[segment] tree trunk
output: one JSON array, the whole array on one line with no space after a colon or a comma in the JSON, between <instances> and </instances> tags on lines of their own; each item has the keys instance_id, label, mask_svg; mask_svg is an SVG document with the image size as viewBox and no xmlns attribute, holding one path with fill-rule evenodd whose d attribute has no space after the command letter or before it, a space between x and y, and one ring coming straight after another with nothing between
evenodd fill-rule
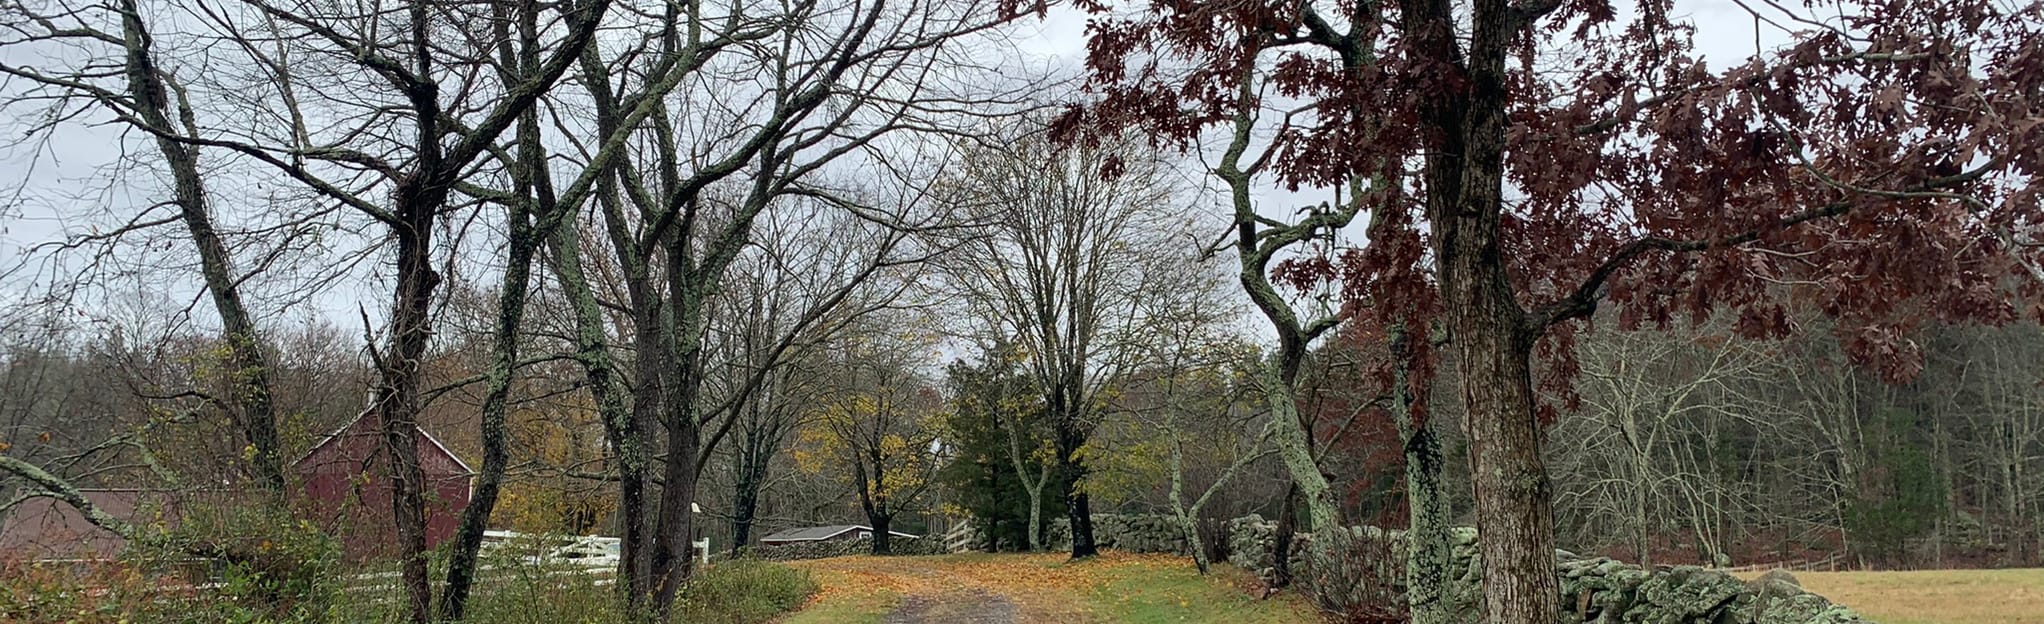
<instances>
[{"instance_id":1,"label":"tree trunk","mask_svg":"<svg viewBox=\"0 0 2044 624\"><path fill-rule=\"evenodd\" d=\"M1166 434L1172 436L1168 458L1169 482L1168 498L1177 521L1191 551L1198 573L1203 576L1209 573L1209 563L1197 523L1201 504L1207 499L1204 495L1188 510L1183 501L1184 481L1184 446L1175 429L1175 416L1165 422Z\"/></svg>"},{"instance_id":2,"label":"tree trunk","mask_svg":"<svg viewBox=\"0 0 2044 624\"><path fill-rule=\"evenodd\" d=\"M512 201L507 208L506 221L508 229L507 258L497 300L497 321L493 338L493 360L487 376L487 388L480 415L479 430L483 453L481 471L476 477L468 504L462 511L440 604L441 619L452 621L463 619L468 596L476 577L479 549L497 500L508 463L505 423L520 350L520 341L533 260L547 235L533 221L535 211L544 223L554 206L543 166L545 155L540 139L537 113L529 110L521 117L518 134L518 159L514 171L521 199ZM507 65L512 61L512 52L505 51ZM529 5L525 17L528 24L532 14Z\"/></svg>"},{"instance_id":3,"label":"tree trunk","mask_svg":"<svg viewBox=\"0 0 2044 624\"><path fill-rule=\"evenodd\" d=\"M534 253L533 232L514 221L510 254L498 300L499 318L494 343L495 356L488 375L488 388L480 414L480 430L483 453L481 472L477 476L468 505L463 509L440 606L442 620L459 620L463 617L469 590L474 580L475 567L482 539L497 500L508 461L505 426L509 395L519 352L518 345L531 264Z\"/></svg>"},{"instance_id":4,"label":"tree trunk","mask_svg":"<svg viewBox=\"0 0 2044 624\"><path fill-rule=\"evenodd\" d=\"M392 490L392 505L403 586L408 599L406 610L410 621L422 623L430 620L431 589L428 577L424 498L425 480L419 461L417 417L422 408L419 392L422 363L430 338L430 303L440 278L431 267L430 255L434 208L439 202L411 198L398 214L408 215L405 226L396 229L398 271L391 325L390 347L380 356L379 377L374 412L380 427ZM429 191L401 192L400 197Z\"/></svg>"},{"instance_id":5,"label":"tree trunk","mask_svg":"<svg viewBox=\"0 0 2044 624\"><path fill-rule=\"evenodd\" d=\"M1084 437L1078 430L1072 418L1061 418L1057 431L1057 444L1059 472L1063 482L1065 500L1070 528L1071 546L1070 552L1073 559L1089 558L1098 555L1098 550L1091 520L1089 495L1080 487L1086 471L1083 461L1077 455L1084 442Z\"/></svg>"},{"instance_id":6,"label":"tree trunk","mask_svg":"<svg viewBox=\"0 0 2044 624\"><path fill-rule=\"evenodd\" d=\"M1188 547L1192 550L1192 555L1198 573L1203 576L1209 574L1211 565L1206 544L1199 529L1197 515L1190 515L1184 511L1180 511L1177 515L1177 519L1186 538Z\"/></svg>"},{"instance_id":7,"label":"tree trunk","mask_svg":"<svg viewBox=\"0 0 2044 624\"><path fill-rule=\"evenodd\" d=\"M635 614L647 613L649 595L655 588L655 545L658 539L655 529L656 516L648 511L647 502L654 451L653 436L657 430L663 403L666 352L661 306L648 277L642 273L628 278L627 290L632 306L634 350L632 399L629 426L620 432L624 436L616 440L621 494L620 521L624 526L621 542L621 567L628 572L620 580L620 591L626 596L627 610Z\"/></svg>"},{"instance_id":8,"label":"tree trunk","mask_svg":"<svg viewBox=\"0 0 2044 624\"><path fill-rule=\"evenodd\" d=\"M641 559L636 553L642 543L644 454L631 449L638 448L634 407L627 405L625 393L619 390L620 376L607 345L608 333L601 308L592 291L581 263L580 229L570 214L551 232L552 267L574 317L575 357L580 364L617 461L620 507L617 521L621 537L619 568L616 572L621 592L630 604L636 592L635 562Z\"/></svg>"},{"instance_id":9,"label":"tree trunk","mask_svg":"<svg viewBox=\"0 0 2044 624\"><path fill-rule=\"evenodd\" d=\"M684 408L669 410L667 453L659 516L660 533L656 538L654 554L654 577L660 580L654 609L664 617L677 597L681 585L693 572L692 550L694 515L691 505L696 500L697 480L696 466L700 449L700 435L693 406L700 389L700 359L685 353L677 385L682 389L672 397Z\"/></svg>"},{"instance_id":10,"label":"tree trunk","mask_svg":"<svg viewBox=\"0 0 2044 624\"><path fill-rule=\"evenodd\" d=\"M1272 559L1272 573L1269 585L1272 590L1288 587L1293 583L1290 557L1296 530L1296 506L1301 490L1295 483L1288 486L1279 511L1275 528L1271 555Z\"/></svg>"},{"instance_id":11,"label":"tree trunk","mask_svg":"<svg viewBox=\"0 0 2044 624\"><path fill-rule=\"evenodd\" d=\"M655 578L660 579L654 610L663 620L668 615L682 584L693 572L692 548L694 520L692 505L697 497L699 458L702 448L699 403L704 379L702 343L706 328L704 303L714 294L709 286L690 277L687 241L669 240L665 244L671 329L663 346L670 355L670 376L663 398L664 423L668 433L663 488L653 557Z\"/></svg>"},{"instance_id":12,"label":"tree trunk","mask_svg":"<svg viewBox=\"0 0 2044 624\"><path fill-rule=\"evenodd\" d=\"M760 473L764 467L757 469L748 461L741 468L733 500L733 519L730 552L735 555L749 543L756 516L762 479Z\"/></svg>"},{"instance_id":13,"label":"tree trunk","mask_svg":"<svg viewBox=\"0 0 2044 624\"><path fill-rule=\"evenodd\" d=\"M1486 621L1492 624L1553 624L1561 611L1556 573L1550 485L1540 453L1541 433L1536 420L1530 370L1531 349L1543 327L1530 327L1508 278L1501 242L1506 115L1505 58L1519 24L1506 0L1474 0L1466 62L1458 50L1456 19L1447 3L1420 5L1402 15L1415 55L1466 75L1462 85L1424 103L1420 112L1433 137L1424 157L1425 206L1432 229L1442 300L1460 370L1460 383L1467 413L1470 462L1483 561Z\"/></svg>"},{"instance_id":14,"label":"tree trunk","mask_svg":"<svg viewBox=\"0 0 2044 624\"><path fill-rule=\"evenodd\" d=\"M1036 478L1032 480L1026 469L1028 455L1022 450L1020 429L1022 425L1018 416L1008 425L1009 447L1009 455L1018 481L1023 485L1029 501L1029 516L1027 529L1028 549L1034 553L1044 550L1042 539L1043 520L1042 516L1043 502L1043 493L1048 481L1049 472L1040 466Z\"/></svg>"},{"instance_id":15,"label":"tree trunk","mask_svg":"<svg viewBox=\"0 0 2044 624\"><path fill-rule=\"evenodd\" d=\"M1554 541L1550 486L1539 451L1541 435L1535 419L1528 364L1530 341L1515 332L1484 332L1495 323L1471 322L1458 327L1455 339L1463 367L1465 403L1469 406L1469 431L1472 475L1484 561L1486 606L1491 624L1548 624L1559 612L1559 586L1555 574Z\"/></svg>"},{"instance_id":16,"label":"tree trunk","mask_svg":"<svg viewBox=\"0 0 2044 624\"><path fill-rule=\"evenodd\" d=\"M872 537L872 554L881 556L892 555L891 527L892 513L869 513L869 522L873 530Z\"/></svg>"},{"instance_id":17,"label":"tree trunk","mask_svg":"<svg viewBox=\"0 0 2044 624\"><path fill-rule=\"evenodd\" d=\"M257 482L272 494L282 494L286 483L276 425L276 415L270 380L270 367L264 343L240 295L239 282L232 269L231 256L211 221L209 197L198 165L198 148L178 142L170 136L186 134L171 122L173 110L162 75L154 64L152 41L134 0L122 0L123 32L127 54L125 69L129 94L140 119L154 128L155 144L173 178L173 198L200 259L202 277L220 320L228 353L230 396L222 407L230 411L252 453L250 460Z\"/></svg>"},{"instance_id":18,"label":"tree trunk","mask_svg":"<svg viewBox=\"0 0 2044 624\"><path fill-rule=\"evenodd\" d=\"M1410 385L1410 337L1406 327L1394 324L1387 337L1394 362L1392 389L1392 416L1402 443L1408 514L1405 572L1406 598L1412 624L1460 624L1452 619L1455 615L1445 599L1452 577L1452 546L1450 532L1450 503L1441 486L1443 459L1438 438L1430 425L1417 419L1411 409L1415 394Z\"/></svg>"},{"instance_id":19,"label":"tree trunk","mask_svg":"<svg viewBox=\"0 0 2044 624\"><path fill-rule=\"evenodd\" d=\"M1266 403L1280 424L1272 436L1280 456L1287 468L1292 484L1288 495L1304 501L1308 512L1309 530L1317 530L1322 527L1342 525L1333 490L1319 466L1315 455L1310 423L1306 422L1299 411L1296 400L1296 374L1299 355L1286 356L1280 353L1264 364L1263 381Z\"/></svg>"}]
</instances>

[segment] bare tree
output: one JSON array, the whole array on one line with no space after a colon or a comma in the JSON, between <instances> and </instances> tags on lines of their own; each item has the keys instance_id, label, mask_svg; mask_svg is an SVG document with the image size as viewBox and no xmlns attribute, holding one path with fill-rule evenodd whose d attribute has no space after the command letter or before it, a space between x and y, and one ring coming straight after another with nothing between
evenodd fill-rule
<instances>
[{"instance_id":1,"label":"bare tree","mask_svg":"<svg viewBox=\"0 0 2044 624\"><path fill-rule=\"evenodd\" d=\"M1163 437L1166 447L1167 505L1180 524L1200 574L1209 572L1211 545L1206 543L1198 525L1209 504L1236 478L1252 465L1276 452L1269 442L1280 424L1265 411L1240 400L1260 356L1232 326L1244 311L1229 304L1219 279L1203 267L1183 272L1180 278L1149 292L1144 303L1147 334L1118 404ZM1192 490L1188 456L1217 458L1221 469L1202 487Z\"/></svg>"},{"instance_id":2,"label":"bare tree","mask_svg":"<svg viewBox=\"0 0 2044 624\"><path fill-rule=\"evenodd\" d=\"M587 103L603 145L576 144L579 187L592 187L605 249L587 249L575 228L562 231L577 238L557 245L557 261L566 264L572 251L605 253L616 266L627 337L635 354L628 373L605 350L610 339L585 256L556 272L578 311L578 343L594 387L613 397L600 400L618 457L624 539L621 582L636 609L665 610L689 572L687 552L699 475L734 421L704 393L711 366L708 333L725 276L747 247L757 221L771 210L843 210L873 221L905 221L904 229L918 227L899 210L915 208L914 197L870 196L822 181L837 172L896 180L917 158L901 137L948 131L953 117L1010 107L1004 87L989 93L954 89L944 76L982 71L962 54L969 46L994 44L1011 13L1000 8L929 2L898 4L852 0L763 7L736 4L642 16L622 29L619 48L585 56L576 85L584 93L564 101ZM661 508L644 509L658 451ZM772 368L761 366L732 398L745 396L758 387ZM888 265L917 253L905 245L880 254ZM817 319L836 303L811 309Z\"/></svg>"},{"instance_id":3,"label":"bare tree","mask_svg":"<svg viewBox=\"0 0 2044 624\"><path fill-rule=\"evenodd\" d=\"M1001 146L970 153L950 197L987 226L946 261L953 281L975 316L985 320L987 333L1014 335L1045 404L1072 533L1072 557L1096 555L1088 493L1080 485L1087 471L1080 453L1105 407L1102 391L1119 378L1141 338L1142 298L1152 293L1163 272L1179 269L1169 264L1188 224L1176 213L1163 163L1147 156L1132 142L1062 151L1031 126ZM1017 477L1030 483L1019 456L1026 445L1015 443ZM1033 507L1040 507L1040 477L1030 489Z\"/></svg>"}]
</instances>

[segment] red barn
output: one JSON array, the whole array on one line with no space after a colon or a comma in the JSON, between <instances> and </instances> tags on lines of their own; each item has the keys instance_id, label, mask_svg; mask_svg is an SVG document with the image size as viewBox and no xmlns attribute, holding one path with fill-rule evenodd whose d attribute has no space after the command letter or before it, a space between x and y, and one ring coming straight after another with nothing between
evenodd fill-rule
<instances>
[{"instance_id":1,"label":"red barn","mask_svg":"<svg viewBox=\"0 0 2044 624\"><path fill-rule=\"evenodd\" d=\"M392 489L379 426L372 412L366 412L314 445L293 467L306 499L305 511L315 522L343 541L348 557L357 560L392 555L396 550L396 537L392 517ZM433 436L420 428L417 452L426 481L427 544L430 548L453 536L458 526L460 514L470 499L473 471Z\"/></svg>"}]
</instances>

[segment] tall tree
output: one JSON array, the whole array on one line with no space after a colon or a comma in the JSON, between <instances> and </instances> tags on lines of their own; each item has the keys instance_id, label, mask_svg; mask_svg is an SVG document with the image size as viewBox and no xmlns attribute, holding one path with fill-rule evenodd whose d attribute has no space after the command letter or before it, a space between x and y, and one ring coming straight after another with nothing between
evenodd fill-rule
<instances>
[{"instance_id":1,"label":"tall tree","mask_svg":"<svg viewBox=\"0 0 2044 624\"><path fill-rule=\"evenodd\" d=\"M1550 355L1549 387L1566 400L1573 324L1608 299L1625 305L1622 323L1667 323L1677 311L1738 310L1742 335L1755 338L1784 332L1783 296L1808 297L1845 321L1854 354L1904 379L1914 367L1895 330L1929 318L2007 321L2039 289L2023 238L2035 222L2037 125L2009 124L2036 106L2036 9L1983 2L1854 4L1856 17L1835 25L1802 15L1792 43L1718 71L1697 57L1672 1L1648 1L1621 9L1607 2L1477 0L1394 5L1273 2L1229 5L1160 1L1103 20L1092 29L1091 84L1105 97L1068 120L1111 129L1142 127L1160 140L1187 146L1205 130L1276 105L1263 90L1197 88L1249 75L1291 100L1266 152L1243 172L1269 172L1286 185L1339 189L1368 178L1372 218L1418 226L1466 406L1477 519L1483 538L1486 618L1498 624L1550 622L1558 610L1550 487L1539 449L1552 406L1538 401L1531 358ZM1361 262L1346 278L1350 292L1374 292L1380 268ZM1775 287L1785 279L1809 282L1807 289ZM1387 276L1411 286L1414 272Z\"/></svg>"},{"instance_id":2,"label":"tall tree","mask_svg":"<svg viewBox=\"0 0 2044 624\"><path fill-rule=\"evenodd\" d=\"M936 451L943 423L945 401L919 368L935 345L935 333L917 330L912 319L895 317L893 326L871 326L844 342L832 357L838 364L827 399L816 410L815 423L803 435L811 448L812 470L851 468L850 483L872 531L872 555L892 554L892 525L898 514L926 509L924 495L936 481L940 464Z\"/></svg>"},{"instance_id":3,"label":"tall tree","mask_svg":"<svg viewBox=\"0 0 2044 624\"><path fill-rule=\"evenodd\" d=\"M1042 497L1057 475L1041 434L1044 417L1040 396L1028 379L1017 347L1010 342L999 340L980 346L974 361L954 361L946 370L950 417L945 441L953 454L940 475L946 486L946 497L972 515L990 548L998 550L1004 542L1019 549L1042 551L1047 518L1062 512L1062 504Z\"/></svg>"},{"instance_id":4,"label":"tall tree","mask_svg":"<svg viewBox=\"0 0 2044 624\"><path fill-rule=\"evenodd\" d=\"M726 417L765 381L774 367L757 366L733 392L716 398L705 393L712 372L709 332L730 269L743 256L763 216L776 211L838 211L889 228L897 234L865 258L835 296L818 298L791 326L777 352L830 312L865 276L924 255L901 234L925 226L913 172L936 160L918 152L918 136L957 126L955 118L998 113L1013 106L1021 87L1005 80L990 80L986 89L955 89L929 77L952 69L969 74L988 69L963 62L960 50L1000 45L1000 27L1016 16L1012 7L925 2L895 3L849 0L799 3L764 10L757 6L673 7L630 24L615 49L597 50L582 58L577 85L594 109L593 127L606 145L575 144L583 164L576 179L592 179L601 245L588 245L576 230L573 245L583 256L567 262L568 244L560 244L561 282L578 309L578 341L593 386L615 388L605 421L617 452L623 534L620 583L635 612L666 612L690 571L688 552L700 475L737 420ZM632 343L632 359L608 356L609 332L589 264L599 254L616 268L616 294L627 314L619 341ZM833 181L845 179L909 181L887 190ZM657 458L658 509L646 509L652 493ZM626 148L612 160L596 158L620 144Z\"/></svg>"},{"instance_id":5,"label":"tall tree","mask_svg":"<svg viewBox=\"0 0 2044 624\"><path fill-rule=\"evenodd\" d=\"M1072 533L1071 555L1078 559L1096 554L1082 451L1105 406L1101 393L1122 374L1140 334L1141 301L1153 292L1172 255L1168 250L1184 229L1170 208L1171 194L1158 159L1144 157L1133 142L1063 151L1031 126L999 147L971 152L946 198L986 225L944 260L953 282L989 333L1014 336L1031 378L1042 397ZM1014 426L1017 478L1030 482L1021 454L1020 428ZM1098 175L1104 166L1124 174L1109 179Z\"/></svg>"},{"instance_id":6,"label":"tall tree","mask_svg":"<svg viewBox=\"0 0 2044 624\"><path fill-rule=\"evenodd\" d=\"M218 224L202 166L197 114L182 82L159 62L156 42L140 2L124 0L112 5L86 7L16 4L6 9L23 22L14 32L21 39L0 42L0 47L24 49L33 45L69 44L93 50L91 58L115 58L120 71L110 75L96 67L48 67L26 64L0 63L0 72L33 86L12 98L12 104L38 103L62 108L77 99L121 122L134 125L148 138L170 179L169 201L151 206L148 211L167 204L177 208L173 219L154 219L138 214L115 232L96 232L64 246L75 246L94 240L117 242L122 235L173 222L182 224L198 260L199 272L221 326L227 382L225 397L199 393L229 415L247 445L249 462L257 482L274 493L281 493L285 484L268 346L244 297L242 283L251 276L237 272L232 251ZM37 134L64 131L65 125L52 123L37 126Z\"/></svg>"}]
</instances>

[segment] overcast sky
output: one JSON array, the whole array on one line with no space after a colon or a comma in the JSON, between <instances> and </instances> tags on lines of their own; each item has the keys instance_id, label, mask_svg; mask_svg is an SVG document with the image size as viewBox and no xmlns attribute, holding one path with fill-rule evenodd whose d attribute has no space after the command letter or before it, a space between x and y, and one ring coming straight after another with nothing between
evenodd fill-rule
<instances>
[{"instance_id":1,"label":"overcast sky","mask_svg":"<svg viewBox=\"0 0 2044 624\"><path fill-rule=\"evenodd\" d=\"M123 137L120 126L69 124L50 141L0 148L0 267L18 267L30 246L113 226L108 215L126 215L161 200L164 185L151 174L123 175L114 165L126 148L137 149L140 137ZM156 255L138 249L130 257L101 259L111 267L93 306L95 312L115 317L140 315L145 320L165 305L183 307L199 300L197 272L171 280L160 274L121 279L121 264L148 265L161 257L182 255L182 250L173 248ZM1754 52L1756 35L1763 47L1774 47L1787 41L1781 30L1756 22L1752 15L1728 0L1682 2L1678 7L1698 28L1697 47L1715 69L1741 63ZM1046 18L1018 26L1016 47L1028 64L1053 67L1075 75L1084 55L1086 16L1072 9L1053 9ZM273 322L325 317L349 329L359 327L358 305L378 317L387 286L365 274L344 282L316 300L290 306L290 310L265 309L258 312ZM49 270L74 270L84 259L73 257L60 267L35 259L0 280L0 292L15 300ZM245 178L213 190L231 202L276 202L277 184ZM1294 194L1268 189L1259 198L1271 214L1288 214L1297 207L1330 199L1324 192L1309 190ZM0 121L0 140L13 140L31 119L18 116ZM19 64L33 51L0 50L0 59ZM160 248L176 244L177 229L165 229ZM201 304L194 313L203 319L211 314ZM1201 177L1197 171L1187 171L1191 182ZM8 92L8 84L0 81L0 93ZM1207 200L1217 211L1220 203Z\"/></svg>"}]
</instances>

